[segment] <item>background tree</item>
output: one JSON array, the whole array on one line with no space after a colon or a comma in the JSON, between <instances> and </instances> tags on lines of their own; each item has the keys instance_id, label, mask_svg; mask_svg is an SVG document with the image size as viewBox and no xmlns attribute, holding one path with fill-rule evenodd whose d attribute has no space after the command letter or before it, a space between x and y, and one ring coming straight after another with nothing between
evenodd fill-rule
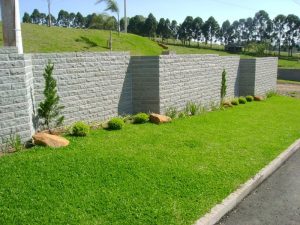
<instances>
[{"instance_id":1,"label":"background tree","mask_svg":"<svg viewBox=\"0 0 300 225\"><path fill-rule=\"evenodd\" d=\"M85 23L85 20L83 16L80 12L77 12L77 13L74 19L74 27L76 27L80 28L84 27Z\"/></svg>"},{"instance_id":2,"label":"background tree","mask_svg":"<svg viewBox=\"0 0 300 225\"><path fill-rule=\"evenodd\" d=\"M227 21L223 22L222 27L220 29L220 39L221 43L226 44L224 45L228 45L229 41L230 38L232 34L231 29L231 25L229 20L225 20Z\"/></svg>"},{"instance_id":3,"label":"background tree","mask_svg":"<svg viewBox=\"0 0 300 225\"><path fill-rule=\"evenodd\" d=\"M202 30L203 22L202 18L198 17L196 17L193 21L192 30L193 28L193 39L196 40L197 40L198 46L199 47L201 39L202 39Z\"/></svg>"},{"instance_id":4,"label":"background tree","mask_svg":"<svg viewBox=\"0 0 300 225\"><path fill-rule=\"evenodd\" d=\"M40 13L38 9L34 9L31 15L31 19L32 23L37 24L41 23L40 22Z\"/></svg>"},{"instance_id":5,"label":"background tree","mask_svg":"<svg viewBox=\"0 0 300 225\"><path fill-rule=\"evenodd\" d=\"M120 23L120 27L121 31L125 31L125 18L123 18L125 17L121 18ZM127 21L127 28L128 26L130 19L129 17L126 17Z\"/></svg>"},{"instance_id":6,"label":"background tree","mask_svg":"<svg viewBox=\"0 0 300 225\"><path fill-rule=\"evenodd\" d=\"M52 133L52 127L59 126L63 123L64 119L64 116L61 116L61 111L64 107L58 104L60 99L57 93L57 86L56 81L53 77L54 64L53 64L49 61L45 69L43 76L45 80L44 97L45 97L44 101L43 101L39 104L38 113L39 118L42 119L42 124L45 125L49 132L50 133Z\"/></svg>"},{"instance_id":7,"label":"background tree","mask_svg":"<svg viewBox=\"0 0 300 225\"><path fill-rule=\"evenodd\" d=\"M282 38L283 40L284 34L286 23L286 16L285 16L281 14L277 16L276 16L273 21L273 25L274 35L273 35L275 39L278 46L278 54L280 57L281 52Z\"/></svg>"},{"instance_id":8,"label":"background tree","mask_svg":"<svg viewBox=\"0 0 300 225\"><path fill-rule=\"evenodd\" d=\"M25 11L23 18L23 23L31 23L31 19L30 15L26 12Z\"/></svg>"},{"instance_id":9,"label":"background tree","mask_svg":"<svg viewBox=\"0 0 300 225\"><path fill-rule=\"evenodd\" d=\"M104 3L102 2L106 3L107 7L106 7L105 11L112 11L110 12L115 13L117 14L118 26L118 31L120 34L120 15L119 17L120 12L118 4L116 1L117 0L99 0L95 3L97 4Z\"/></svg>"},{"instance_id":10,"label":"background tree","mask_svg":"<svg viewBox=\"0 0 300 225\"><path fill-rule=\"evenodd\" d=\"M300 20L299 17L293 14L291 14L287 16L286 21L286 28L287 26L286 34L286 38L285 40L288 46L289 54L289 56L293 56L293 47L295 47L297 39L298 39L299 31Z\"/></svg>"},{"instance_id":11,"label":"background tree","mask_svg":"<svg viewBox=\"0 0 300 225\"><path fill-rule=\"evenodd\" d=\"M151 38L155 38L156 34L157 26L158 24L156 19L151 12L148 17L145 21L144 27L144 31L145 35Z\"/></svg>"},{"instance_id":12,"label":"background tree","mask_svg":"<svg viewBox=\"0 0 300 225\"><path fill-rule=\"evenodd\" d=\"M212 43L214 38L217 38L217 35L219 31L219 25L217 21L216 21L214 17L209 17L207 21L204 23L203 28L202 30L207 44L208 41L210 41L210 46L212 49Z\"/></svg>"},{"instance_id":13,"label":"background tree","mask_svg":"<svg viewBox=\"0 0 300 225\"><path fill-rule=\"evenodd\" d=\"M269 24L270 19L268 14L266 11L262 10L261 10L255 14L253 21L255 33L255 37L256 41L264 42L265 41L269 38L270 38L268 35L268 31L270 23Z\"/></svg>"},{"instance_id":14,"label":"background tree","mask_svg":"<svg viewBox=\"0 0 300 225\"><path fill-rule=\"evenodd\" d=\"M159 21L156 32L159 37L161 37L161 38L163 42L163 35L165 27L164 28L165 24L165 19L163 18L162 17Z\"/></svg>"},{"instance_id":15,"label":"background tree","mask_svg":"<svg viewBox=\"0 0 300 225\"><path fill-rule=\"evenodd\" d=\"M180 37L183 41L184 39L184 43L188 42L190 47L191 41L193 38L193 24L194 20L193 17L189 16L187 16L184 21L180 27L181 33L180 32Z\"/></svg>"},{"instance_id":16,"label":"background tree","mask_svg":"<svg viewBox=\"0 0 300 225\"><path fill-rule=\"evenodd\" d=\"M58 14L57 20L57 24L60 26L67 27L69 27L70 22L69 21L69 14L68 12L64 10L60 10Z\"/></svg>"},{"instance_id":17,"label":"background tree","mask_svg":"<svg viewBox=\"0 0 300 225\"><path fill-rule=\"evenodd\" d=\"M165 21L163 32L163 37L165 41L166 39L168 44L168 39L171 38L172 34L171 29L171 23L169 19L167 18Z\"/></svg>"},{"instance_id":18,"label":"background tree","mask_svg":"<svg viewBox=\"0 0 300 225\"><path fill-rule=\"evenodd\" d=\"M135 16L131 18L130 18L128 26L128 32L131 33L139 35L143 35L143 32L142 31L145 23L145 19L144 17L140 15L137 15Z\"/></svg>"},{"instance_id":19,"label":"background tree","mask_svg":"<svg viewBox=\"0 0 300 225\"><path fill-rule=\"evenodd\" d=\"M171 32L171 35L174 40L174 43L178 37L178 28L179 30L178 24L176 20L172 20L170 28Z\"/></svg>"}]
</instances>

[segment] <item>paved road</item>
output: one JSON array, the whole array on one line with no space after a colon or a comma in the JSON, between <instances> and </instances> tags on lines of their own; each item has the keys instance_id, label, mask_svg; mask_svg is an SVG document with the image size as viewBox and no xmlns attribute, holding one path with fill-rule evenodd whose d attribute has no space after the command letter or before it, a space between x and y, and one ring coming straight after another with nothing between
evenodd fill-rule
<instances>
[{"instance_id":1,"label":"paved road","mask_svg":"<svg viewBox=\"0 0 300 225\"><path fill-rule=\"evenodd\" d=\"M300 225L300 150L298 150L285 164L268 179L243 201L238 206L238 207L222 219L219 225Z\"/></svg>"}]
</instances>

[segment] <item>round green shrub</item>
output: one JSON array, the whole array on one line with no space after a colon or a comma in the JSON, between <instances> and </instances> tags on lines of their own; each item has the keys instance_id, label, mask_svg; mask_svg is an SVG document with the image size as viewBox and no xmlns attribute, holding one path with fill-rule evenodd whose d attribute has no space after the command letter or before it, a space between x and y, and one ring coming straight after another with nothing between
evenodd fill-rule
<instances>
[{"instance_id":1,"label":"round green shrub","mask_svg":"<svg viewBox=\"0 0 300 225\"><path fill-rule=\"evenodd\" d=\"M112 118L108 123L108 129L113 130L121 130L125 124L123 119L119 118Z\"/></svg>"},{"instance_id":2,"label":"round green shrub","mask_svg":"<svg viewBox=\"0 0 300 225\"><path fill-rule=\"evenodd\" d=\"M240 97L238 100L240 104L246 104L247 102L246 98L244 97Z\"/></svg>"},{"instance_id":3,"label":"round green shrub","mask_svg":"<svg viewBox=\"0 0 300 225\"><path fill-rule=\"evenodd\" d=\"M254 97L249 95L250 96L246 96L247 103L248 102L253 102L254 101Z\"/></svg>"},{"instance_id":4,"label":"round green shrub","mask_svg":"<svg viewBox=\"0 0 300 225\"><path fill-rule=\"evenodd\" d=\"M71 128L71 132L70 133L72 136L83 137L88 135L90 131L90 127L86 123L79 121L80 122L76 122Z\"/></svg>"},{"instance_id":5,"label":"round green shrub","mask_svg":"<svg viewBox=\"0 0 300 225\"><path fill-rule=\"evenodd\" d=\"M145 113L139 113L135 115L134 118L134 123L137 124L143 124L149 121L149 115Z\"/></svg>"},{"instance_id":6,"label":"round green shrub","mask_svg":"<svg viewBox=\"0 0 300 225\"><path fill-rule=\"evenodd\" d=\"M231 104L235 106L239 105L239 99L233 99L231 102Z\"/></svg>"}]
</instances>

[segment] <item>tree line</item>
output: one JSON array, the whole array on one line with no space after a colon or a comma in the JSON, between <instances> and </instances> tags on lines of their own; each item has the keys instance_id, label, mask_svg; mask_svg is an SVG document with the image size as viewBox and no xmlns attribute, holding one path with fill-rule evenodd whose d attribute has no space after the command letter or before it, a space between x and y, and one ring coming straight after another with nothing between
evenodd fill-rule
<instances>
[{"instance_id":1,"label":"tree line","mask_svg":"<svg viewBox=\"0 0 300 225\"><path fill-rule=\"evenodd\" d=\"M180 24L175 20L171 20L167 18L162 18L158 21L151 12L148 17L137 15L128 19L128 32L131 33L152 38L161 38L163 42L169 39L180 40L183 45L191 45L192 40L199 44L203 42L212 46L215 41L224 45L237 45L246 48L254 43L264 45L269 45L278 50L279 56L283 46L288 52L291 57L295 47L299 47L300 21L298 16L291 14L287 16L281 14L272 19L265 10L260 10L252 17L237 20L231 23L228 19L220 25L216 19L211 16L205 21L200 17L193 18L192 16L187 16L184 21ZM104 14L90 14L85 17L80 13L68 13L67 11L61 10L58 14L57 18L51 15L52 21L52 25L66 27L86 28L112 30L118 30L119 24L115 17ZM23 19L23 23L48 24L48 16L44 13L40 13L36 8L31 15L25 13ZM120 29L124 30L125 21L123 17L120 21Z\"/></svg>"},{"instance_id":2,"label":"tree line","mask_svg":"<svg viewBox=\"0 0 300 225\"><path fill-rule=\"evenodd\" d=\"M118 26L118 23L115 17L105 14L97 14L95 13L84 16L79 12L75 13L71 12L71 13L61 9L56 17L51 14L51 26L69 27L76 28L102 29L105 30L117 30ZM43 25L48 25L49 21L49 16L44 13L40 13L38 9L34 9L31 15L25 11L23 18L23 23L29 23Z\"/></svg>"}]
</instances>

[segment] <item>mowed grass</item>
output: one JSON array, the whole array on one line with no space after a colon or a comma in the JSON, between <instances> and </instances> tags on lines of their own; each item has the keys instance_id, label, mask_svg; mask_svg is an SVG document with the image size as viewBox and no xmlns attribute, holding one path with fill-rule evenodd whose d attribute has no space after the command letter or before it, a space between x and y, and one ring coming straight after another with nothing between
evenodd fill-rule
<instances>
[{"instance_id":1,"label":"mowed grass","mask_svg":"<svg viewBox=\"0 0 300 225\"><path fill-rule=\"evenodd\" d=\"M242 58L254 58L254 57L247 55L239 54L241 55L236 54L232 54L224 51L224 50L211 49L207 48L199 48L196 46L190 46L192 47L187 46L171 45L166 45L168 46L170 51L174 51L178 54L216 54L222 56L239 56Z\"/></svg>"},{"instance_id":2,"label":"mowed grass","mask_svg":"<svg viewBox=\"0 0 300 225\"><path fill-rule=\"evenodd\" d=\"M56 27L51 27L29 24L22 24L22 34L25 53L37 53L60 52L89 51L89 52L106 51L110 51L107 47L107 42L110 36L110 31L84 29L80 29ZM130 51L132 55L159 55L163 49L152 40L137 35L120 33L120 36L117 32L113 32L113 51ZM2 26L0 23L0 45L2 45Z\"/></svg>"},{"instance_id":3,"label":"mowed grass","mask_svg":"<svg viewBox=\"0 0 300 225\"><path fill-rule=\"evenodd\" d=\"M292 69L300 69L300 59L295 59L295 58L293 59L279 59L279 60L278 64L279 68Z\"/></svg>"},{"instance_id":4,"label":"mowed grass","mask_svg":"<svg viewBox=\"0 0 300 225\"><path fill-rule=\"evenodd\" d=\"M111 31L84 29L80 29L56 27L51 27L29 24L22 24L22 33L24 49L25 53L39 53L62 52L83 52L81 51L97 52L110 51L107 44ZM150 56L156 56L161 54L164 49L162 48L155 42L146 37L142 37L134 34L128 34L113 32L113 51L128 51L131 55ZM217 54L222 56L235 55L224 51L219 45L213 45L213 49L208 49L206 45L201 44L200 48L197 47L196 43L192 43L191 47L185 46L173 45L171 40L168 46L170 51L174 51L178 54ZM300 68L300 63L298 59L294 58L290 59L279 59L279 67L286 68ZM0 45L3 45L2 34L2 25L0 22ZM253 56L242 54L238 54L242 58L253 58Z\"/></svg>"},{"instance_id":5,"label":"mowed grass","mask_svg":"<svg viewBox=\"0 0 300 225\"><path fill-rule=\"evenodd\" d=\"M138 224L148 225L191 224L250 178L277 156L300 136L300 100L276 96L264 102L250 103L230 109L177 120L169 124L159 126L151 124L139 125L127 125L123 130L114 132L102 130L93 131L90 136L83 138L70 138L71 146L62 149L36 148L0 158L0 224L125 224L129 225Z\"/></svg>"}]
</instances>

